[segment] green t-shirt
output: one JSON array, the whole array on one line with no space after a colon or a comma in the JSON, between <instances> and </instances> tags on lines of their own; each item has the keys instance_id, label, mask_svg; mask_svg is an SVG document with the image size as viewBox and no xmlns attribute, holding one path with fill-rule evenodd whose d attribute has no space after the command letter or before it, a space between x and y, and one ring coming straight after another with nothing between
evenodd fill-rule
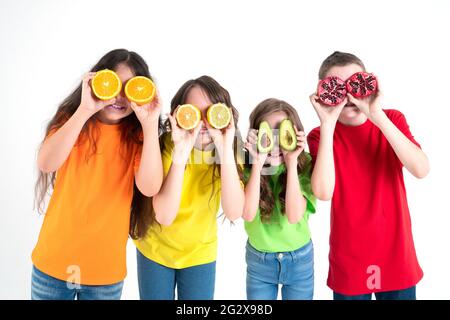
<instances>
[{"instance_id":1,"label":"green t-shirt","mask_svg":"<svg viewBox=\"0 0 450 320\"><path fill-rule=\"evenodd\" d=\"M279 199L279 194L284 186L280 186L279 179L280 175L286 171L286 166L282 164L275 168L274 174L270 176L269 184L274 195L275 205L271 216L271 220L267 222L262 222L259 209L253 221L249 222L245 221L245 227L251 246L262 252L285 252L294 251L302 247L310 241L311 237L308 222L309 214L315 213L316 201L311 188L311 157L307 154L310 161L307 168L303 174L299 174L299 180L302 192L307 202L305 212L302 218L298 223L294 224L289 223L286 215L281 212L281 205ZM250 174L250 169L246 168L244 171L244 180L248 181Z\"/></svg>"}]
</instances>

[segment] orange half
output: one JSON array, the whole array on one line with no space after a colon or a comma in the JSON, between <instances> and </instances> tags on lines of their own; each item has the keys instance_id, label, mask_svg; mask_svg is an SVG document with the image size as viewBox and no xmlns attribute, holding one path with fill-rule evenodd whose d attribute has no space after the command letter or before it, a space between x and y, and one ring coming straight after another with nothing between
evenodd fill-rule
<instances>
[{"instance_id":1,"label":"orange half","mask_svg":"<svg viewBox=\"0 0 450 320\"><path fill-rule=\"evenodd\" d=\"M142 76L136 76L127 81L125 88L125 94L129 100L141 105L148 103L153 100L156 90L156 88L152 80L146 77Z\"/></svg>"},{"instance_id":2,"label":"orange half","mask_svg":"<svg viewBox=\"0 0 450 320\"><path fill-rule=\"evenodd\" d=\"M114 71L107 69L103 69L105 70L98 71L92 79L91 82L91 87L94 94L98 99L103 100L109 100L117 96L120 92L122 87L122 83L118 75Z\"/></svg>"},{"instance_id":3,"label":"orange half","mask_svg":"<svg viewBox=\"0 0 450 320\"><path fill-rule=\"evenodd\" d=\"M189 104L186 104L179 106L176 113L176 117L177 123L180 127L186 130L189 130L195 128L199 123L201 119L201 115L200 111L196 106Z\"/></svg>"}]
</instances>

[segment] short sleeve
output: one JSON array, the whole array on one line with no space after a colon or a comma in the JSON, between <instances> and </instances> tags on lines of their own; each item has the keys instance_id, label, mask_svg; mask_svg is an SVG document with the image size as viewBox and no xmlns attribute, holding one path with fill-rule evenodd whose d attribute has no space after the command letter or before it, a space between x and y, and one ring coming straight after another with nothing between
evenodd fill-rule
<instances>
[{"instance_id":1,"label":"short sleeve","mask_svg":"<svg viewBox=\"0 0 450 320\"><path fill-rule=\"evenodd\" d=\"M316 160L319 146L320 136L320 128L315 128L309 133L307 137L307 141L310 153L310 155L312 159L312 164L314 164Z\"/></svg>"},{"instance_id":2,"label":"short sleeve","mask_svg":"<svg viewBox=\"0 0 450 320\"><path fill-rule=\"evenodd\" d=\"M392 122L408 139L420 148L421 148L420 144L416 141L410 130L409 126L405 117L400 111L394 110L385 110L386 114L388 117Z\"/></svg>"}]
</instances>

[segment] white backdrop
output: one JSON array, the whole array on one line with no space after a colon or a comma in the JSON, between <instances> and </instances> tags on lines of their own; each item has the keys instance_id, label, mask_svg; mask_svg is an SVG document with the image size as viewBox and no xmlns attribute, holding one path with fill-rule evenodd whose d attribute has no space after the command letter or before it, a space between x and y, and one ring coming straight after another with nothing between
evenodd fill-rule
<instances>
[{"instance_id":1,"label":"white backdrop","mask_svg":"<svg viewBox=\"0 0 450 320\"><path fill-rule=\"evenodd\" d=\"M161 92L166 113L173 95L186 80L205 74L213 76L231 93L233 102L240 112L239 128L246 134L249 112L264 98L274 97L283 99L296 106L307 132L319 124L307 96L316 88L318 68L323 59L336 50L353 52L364 61L369 71L376 72L384 88L387 107L399 109L406 115L412 131L430 158L432 171L425 180L417 180L405 173L415 241L419 259L425 274L417 289L418 299L449 299L450 242L449 175L448 163L449 153L449 60L450 1L370 1L298 1L118 1L48 1L0 0L0 110L1 114L0 243L0 299L28 299L30 295L31 252L36 242L42 219L33 209L33 188L37 172L35 161L37 148L43 136L44 128L59 103L79 82L81 76L104 54L112 49L123 47L137 52L145 58ZM220 223L216 289L216 299L245 299L245 270L244 249L246 238L241 220L234 226ZM330 299L333 293L325 286L328 266L329 203L320 202L317 213L310 218L315 250L315 299ZM134 244L130 241L128 245L128 271L122 299L137 299L138 295Z\"/></svg>"}]
</instances>

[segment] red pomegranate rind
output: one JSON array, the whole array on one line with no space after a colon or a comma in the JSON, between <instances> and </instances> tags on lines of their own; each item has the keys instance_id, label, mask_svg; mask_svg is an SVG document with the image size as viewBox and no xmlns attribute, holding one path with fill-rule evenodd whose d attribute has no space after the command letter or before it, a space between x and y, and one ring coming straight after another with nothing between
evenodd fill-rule
<instances>
[{"instance_id":1,"label":"red pomegranate rind","mask_svg":"<svg viewBox=\"0 0 450 320\"><path fill-rule=\"evenodd\" d=\"M351 76L347 81L347 91L355 97L357 98L361 98L369 96L375 92L377 88L377 81L376 77L371 74L364 72L358 72Z\"/></svg>"},{"instance_id":2,"label":"red pomegranate rind","mask_svg":"<svg viewBox=\"0 0 450 320\"><path fill-rule=\"evenodd\" d=\"M319 81L317 92L320 101L324 104L330 106L335 106L341 103L346 97L347 91L346 87L346 83L338 77L332 76Z\"/></svg>"}]
</instances>

